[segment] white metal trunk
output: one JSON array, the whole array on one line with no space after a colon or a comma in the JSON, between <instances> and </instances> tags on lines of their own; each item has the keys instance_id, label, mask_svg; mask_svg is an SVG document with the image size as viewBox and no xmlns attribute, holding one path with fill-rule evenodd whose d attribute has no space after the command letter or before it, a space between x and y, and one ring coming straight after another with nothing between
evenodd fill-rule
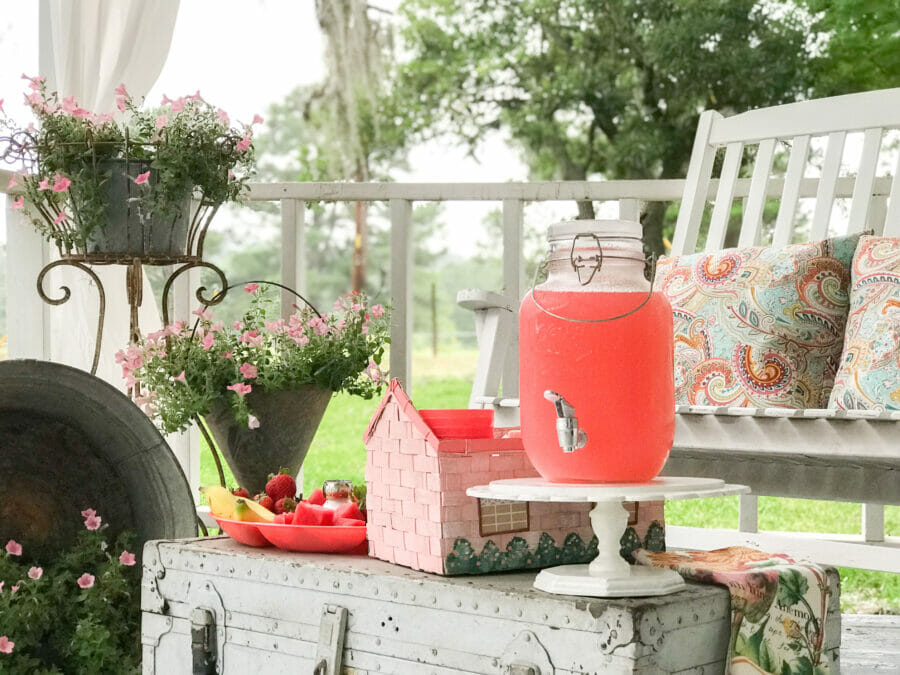
<instances>
[{"instance_id":1,"label":"white metal trunk","mask_svg":"<svg viewBox=\"0 0 900 675\"><path fill-rule=\"evenodd\" d=\"M548 594L532 589L533 572L473 577L437 577L361 556L295 554L269 549L248 549L224 537L190 540L149 542L144 549L143 618L143 666L145 674L193 672L232 673L280 668L285 672L435 674L464 673L532 673L536 675L580 673L722 673L729 631L729 598L723 588L690 584L687 590L667 596L609 600ZM841 619L835 606L827 629L828 654L836 661ZM192 617L195 654L215 657L207 670L192 670ZM346 609L346 631L340 625L341 608ZM214 637L208 646L202 641L205 631Z\"/></svg>"}]
</instances>

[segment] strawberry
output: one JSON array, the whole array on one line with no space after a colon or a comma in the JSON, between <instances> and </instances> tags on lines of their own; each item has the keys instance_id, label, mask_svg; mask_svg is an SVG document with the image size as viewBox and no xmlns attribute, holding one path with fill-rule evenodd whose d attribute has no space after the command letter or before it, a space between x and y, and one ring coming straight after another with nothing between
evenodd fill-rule
<instances>
[{"instance_id":1,"label":"strawberry","mask_svg":"<svg viewBox=\"0 0 900 675\"><path fill-rule=\"evenodd\" d=\"M283 469L277 474L270 474L269 480L265 487L266 494L275 502L285 497L294 498L297 491L297 487L293 478L289 473L287 469Z\"/></svg>"},{"instance_id":2,"label":"strawberry","mask_svg":"<svg viewBox=\"0 0 900 675\"><path fill-rule=\"evenodd\" d=\"M271 511L274 507L274 503L272 498L267 495L259 495L256 501L262 506L267 509Z\"/></svg>"},{"instance_id":3,"label":"strawberry","mask_svg":"<svg viewBox=\"0 0 900 675\"><path fill-rule=\"evenodd\" d=\"M297 506L297 501L290 497L283 497L274 502L274 512L277 514L288 512L293 512Z\"/></svg>"},{"instance_id":4,"label":"strawberry","mask_svg":"<svg viewBox=\"0 0 900 675\"><path fill-rule=\"evenodd\" d=\"M231 490L232 494L235 496L249 499L250 497L249 491L246 488L240 487Z\"/></svg>"},{"instance_id":5,"label":"strawberry","mask_svg":"<svg viewBox=\"0 0 900 675\"><path fill-rule=\"evenodd\" d=\"M324 493L322 489L315 489L309 496L306 501L311 504L318 505L323 505L326 500Z\"/></svg>"}]
</instances>

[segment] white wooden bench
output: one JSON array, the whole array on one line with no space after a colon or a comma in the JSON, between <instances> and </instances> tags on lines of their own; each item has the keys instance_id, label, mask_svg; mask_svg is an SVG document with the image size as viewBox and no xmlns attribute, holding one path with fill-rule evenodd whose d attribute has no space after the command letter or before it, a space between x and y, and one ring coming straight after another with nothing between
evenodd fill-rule
<instances>
[{"instance_id":1,"label":"white wooden bench","mask_svg":"<svg viewBox=\"0 0 900 675\"><path fill-rule=\"evenodd\" d=\"M751 486L754 494L741 498L738 531L668 526L667 542L675 547L711 548L740 543L809 557L824 563L900 573L900 537L884 536L884 504L900 505L900 413L844 412L840 411L695 407L681 406L677 409L675 443L663 473L670 475L714 476ZM849 232L871 231L900 237L900 163L897 148L882 148L885 131L900 128L900 88L783 105L726 117L712 110L701 114L673 242L672 255L723 249L734 199L743 201L738 246L814 241L837 235L833 216L836 195L849 195ZM758 495L856 502L863 503L862 535L757 532ZM481 304L482 328L500 327L495 335L483 331L478 343L494 356L480 360L471 405L511 405L515 389L507 384L503 363L503 322L515 322L515 311L469 291ZM778 216L770 233L762 222L765 206L778 201ZM806 176L811 154L816 157L820 143L825 155L818 175ZM750 179L739 178L747 158L755 155ZM773 168L779 155L788 155L786 170L779 175ZM717 153L725 148L719 177L712 176ZM886 157L894 159L885 177L877 174ZM502 371L506 399L496 393ZM799 203L805 195L812 204ZM711 217L703 220L711 205Z\"/></svg>"}]
</instances>

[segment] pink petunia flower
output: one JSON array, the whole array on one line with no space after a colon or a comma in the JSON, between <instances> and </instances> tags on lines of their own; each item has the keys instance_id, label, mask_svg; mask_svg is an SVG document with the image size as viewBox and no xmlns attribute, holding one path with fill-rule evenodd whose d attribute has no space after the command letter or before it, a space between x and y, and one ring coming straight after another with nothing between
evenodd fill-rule
<instances>
[{"instance_id":1,"label":"pink petunia flower","mask_svg":"<svg viewBox=\"0 0 900 675\"><path fill-rule=\"evenodd\" d=\"M168 96L164 94L160 105L164 106L167 105L171 104L173 102Z\"/></svg>"},{"instance_id":2,"label":"pink petunia flower","mask_svg":"<svg viewBox=\"0 0 900 675\"><path fill-rule=\"evenodd\" d=\"M78 578L76 582L81 589L85 590L91 588L94 584L95 580L94 576L90 574L85 572Z\"/></svg>"},{"instance_id":3,"label":"pink petunia flower","mask_svg":"<svg viewBox=\"0 0 900 675\"><path fill-rule=\"evenodd\" d=\"M11 189L12 188L18 184L16 175L13 175L9 180L7 187L7 189Z\"/></svg>"},{"instance_id":4,"label":"pink petunia flower","mask_svg":"<svg viewBox=\"0 0 900 675\"><path fill-rule=\"evenodd\" d=\"M150 172L149 170L139 175L134 179L134 183L140 185L147 183L149 178Z\"/></svg>"},{"instance_id":5,"label":"pink petunia flower","mask_svg":"<svg viewBox=\"0 0 900 675\"><path fill-rule=\"evenodd\" d=\"M29 570L27 574L29 578L33 580L37 580L41 578L43 572L42 568L33 566Z\"/></svg>"},{"instance_id":6,"label":"pink petunia flower","mask_svg":"<svg viewBox=\"0 0 900 675\"><path fill-rule=\"evenodd\" d=\"M162 114L156 118L155 123L155 127L158 129L165 127L168 122L168 115Z\"/></svg>"},{"instance_id":7,"label":"pink petunia flower","mask_svg":"<svg viewBox=\"0 0 900 675\"><path fill-rule=\"evenodd\" d=\"M63 101L60 107L65 112L71 114L78 108L78 106L74 96L63 98Z\"/></svg>"},{"instance_id":8,"label":"pink petunia flower","mask_svg":"<svg viewBox=\"0 0 900 675\"><path fill-rule=\"evenodd\" d=\"M251 140L249 136L246 136L240 140L236 145L236 149L241 152L248 150L251 144Z\"/></svg>"},{"instance_id":9,"label":"pink petunia flower","mask_svg":"<svg viewBox=\"0 0 900 675\"><path fill-rule=\"evenodd\" d=\"M22 547L19 543L14 540L10 539L7 543L5 549L8 554L12 556L22 556Z\"/></svg>"},{"instance_id":10,"label":"pink petunia flower","mask_svg":"<svg viewBox=\"0 0 900 675\"><path fill-rule=\"evenodd\" d=\"M91 508L81 511L81 516L84 518L93 517L97 515L95 510Z\"/></svg>"},{"instance_id":11,"label":"pink petunia flower","mask_svg":"<svg viewBox=\"0 0 900 675\"><path fill-rule=\"evenodd\" d=\"M374 361L370 359L365 371L368 376L376 384L384 380L384 376L379 367Z\"/></svg>"},{"instance_id":12,"label":"pink petunia flower","mask_svg":"<svg viewBox=\"0 0 900 675\"><path fill-rule=\"evenodd\" d=\"M234 352L235 351L231 350L220 354L221 358L229 359L233 357Z\"/></svg>"},{"instance_id":13,"label":"pink petunia flower","mask_svg":"<svg viewBox=\"0 0 900 675\"><path fill-rule=\"evenodd\" d=\"M309 321L307 325L312 328L317 335L324 335L328 333L329 327L323 319L319 317L315 317Z\"/></svg>"},{"instance_id":14,"label":"pink petunia flower","mask_svg":"<svg viewBox=\"0 0 900 675\"><path fill-rule=\"evenodd\" d=\"M14 594L19 590L20 586L21 585L17 584L11 587L11 594Z\"/></svg>"},{"instance_id":15,"label":"pink petunia flower","mask_svg":"<svg viewBox=\"0 0 900 675\"><path fill-rule=\"evenodd\" d=\"M176 113L183 111L186 101L185 97L179 97L179 98L171 102L171 110Z\"/></svg>"},{"instance_id":16,"label":"pink petunia flower","mask_svg":"<svg viewBox=\"0 0 900 675\"><path fill-rule=\"evenodd\" d=\"M55 192L66 192L71 184L71 180L68 178L58 173L54 176L54 182L52 190Z\"/></svg>"},{"instance_id":17,"label":"pink petunia flower","mask_svg":"<svg viewBox=\"0 0 900 675\"><path fill-rule=\"evenodd\" d=\"M227 112L221 108L217 108L216 114L218 118L226 127L230 125L230 120L229 116Z\"/></svg>"},{"instance_id":18,"label":"pink petunia flower","mask_svg":"<svg viewBox=\"0 0 900 675\"><path fill-rule=\"evenodd\" d=\"M25 197L21 196L14 200L11 206L12 210L22 210L24 207L24 198Z\"/></svg>"},{"instance_id":19,"label":"pink petunia flower","mask_svg":"<svg viewBox=\"0 0 900 675\"><path fill-rule=\"evenodd\" d=\"M252 346L257 347L261 346L263 341L263 336L259 334L257 330L250 331L246 331L241 335L240 341L247 344Z\"/></svg>"},{"instance_id":20,"label":"pink petunia flower","mask_svg":"<svg viewBox=\"0 0 900 675\"><path fill-rule=\"evenodd\" d=\"M94 531L100 528L103 519L99 516L94 515L85 518L84 524L86 529L90 531Z\"/></svg>"},{"instance_id":21,"label":"pink petunia flower","mask_svg":"<svg viewBox=\"0 0 900 675\"><path fill-rule=\"evenodd\" d=\"M135 554L131 553L126 550L120 555L119 560L120 563L125 566L134 566L136 563Z\"/></svg>"},{"instance_id":22,"label":"pink petunia flower","mask_svg":"<svg viewBox=\"0 0 900 675\"><path fill-rule=\"evenodd\" d=\"M66 220L67 220L68 216L66 212L63 210L59 212L59 213L53 221L54 224L58 224Z\"/></svg>"},{"instance_id":23,"label":"pink petunia flower","mask_svg":"<svg viewBox=\"0 0 900 675\"><path fill-rule=\"evenodd\" d=\"M114 92L116 95L128 97L128 93L126 89L126 84L122 83L117 87L115 88Z\"/></svg>"},{"instance_id":24,"label":"pink petunia flower","mask_svg":"<svg viewBox=\"0 0 900 675\"><path fill-rule=\"evenodd\" d=\"M255 429L259 428L260 424L258 418L253 415L248 415L248 429Z\"/></svg>"},{"instance_id":25,"label":"pink petunia flower","mask_svg":"<svg viewBox=\"0 0 900 675\"><path fill-rule=\"evenodd\" d=\"M3 635L4 636L0 636L0 653L11 654L13 650L15 644L13 641L9 640L7 636Z\"/></svg>"},{"instance_id":26,"label":"pink petunia flower","mask_svg":"<svg viewBox=\"0 0 900 675\"><path fill-rule=\"evenodd\" d=\"M192 314L197 315L201 320L211 321L214 315L211 310L207 307L203 306L193 311Z\"/></svg>"},{"instance_id":27,"label":"pink petunia flower","mask_svg":"<svg viewBox=\"0 0 900 675\"><path fill-rule=\"evenodd\" d=\"M50 186L49 179L44 179L40 181L39 180L38 189L39 191L48 190L50 189Z\"/></svg>"},{"instance_id":28,"label":"pink petunia flower","mask_svg":"<svg viewBox=\"0 0 900 675\"><path fill-rule=\"evenodd\" d=\"M242 375L246 379L250 379L257 378L258 374L258 370L256 366L252 364L246 362L241 365L239 369Z\"/></svg>"},{"instance_id":29,"label":"pink petunia flower","mask_svg":"<svg viewBox=\"0 0 900 675\"><path fill-rule=\"evenodd\" d=\"M252 124L262 124L264 121L263 117L262 117L258 114L254 114Z\"/></svg>"},{"instance_id":30,"label":"pink petunia flower","mask_svg":"<svg viewBox=\"0 0 900 675\"><path fill-rule=\"evenodd\" d=\"M179 382L186 383L186 379L185 372L183 369L180 374L172 377L172 381L175 382Z\"/></svg>"},{"instance_id":31,"label":"pink petunia flower","mask_svg":"<svg viewBox=\"0 0 900 675\"><path fill-rule=\"evenodd\" d=\"M240 396L251 393L252 389L251 385L239 382L232 385L226 386L227 389L235 392Z\"/></svg>"},{"instance_id":32,"label":"pink petunia flower","mask_svg":"<svg viewBox=\"0 0 900 675\"><path fill-rule=\"evenodd\" d=\"M372 306L371 310L372 314L375 318L379 318L385 314L385 309L381 304L377 304Z\"/></svg>"},{"instance_id":33,"label":"pink petunia flower","mask_svg":"<svg viewBox=\"0 0 900 675\"><path fill-rule=\"evenodd\" d=\"M253 293L257 291L259 289L259 285L255 283L247 283L244 288L245 292L249 293Z\"/></svg>"},{"instance_id":34,"label":"pink petunia flower","mask_svg":"<svg viewBox=\"0 0 900 675\"><path fill-rule=\"evenodd\" d=\"M127 109L126 101L127 101L126 97L122 96L116 96L116 105L117 109L121 112L125 112Z\"/></svg>"},{"instance_id":35,"label":"pink petunia flower","mask_svg":"<svg viewBox=\"0 0 900 675\"><path fill-rule=\"evenodd\" d=\"M214 335L210 333L206 334L201 342L201 346L203 349L208 351L214 345L215 339Z\"/></svg>"},{"instance_id":36,"label":"pink petunia flower","mask_svg":"<svg viewBox=\"0 0 900 675\"><path fill-rule=\"evenodd\" d=\"M236 331L240 331L244 329L245 326L243 322L237 320L232 324L232 329Z\"/></svg>"},{"instance_id":37,"label":"pink petunia flower","mask_svg":"<svg viewBox=\"0 0 900 675\"><path fill-rule=\"evenodd\" d=\"M188 95L186 98L193 101L199 102L203 101L202 97L200 93L200 92L199 88L194 95Z\"/></svg>"},{"instance_id":38,"label":"pink petunia flower","mask_svg":"<svg viewBox=\"0 0 900 675\"><path fill-rule=\"evenodd\" d=\"M0 591L1 593L6 582L0 581Z\"/></svg>"}]
</instances>

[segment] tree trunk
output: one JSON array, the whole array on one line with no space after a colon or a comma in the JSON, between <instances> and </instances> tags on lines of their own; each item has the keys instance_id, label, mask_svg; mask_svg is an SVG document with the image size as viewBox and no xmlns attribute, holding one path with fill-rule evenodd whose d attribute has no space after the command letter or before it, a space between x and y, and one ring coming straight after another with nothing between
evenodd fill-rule
<instances>
[{"instance_id":1,"label":"tree trunk","mask_svg":"<svg viewBox=\"0 0 900 675\"><path fill-rule=\"evenodd\" d=\"M657 256L662 255L665 251L663 244L663 228L665 213L667 207L667 203L654 201L647 204L645 212L641 219L643 230L643 240L645 251L651 255Z\"/></svg>"},{"instance_id":2,"label":"tree trunk","mask_svg":"<svg viewBox=\"0 0 900 675\"><path fill-rule=\"evenodd\" d=\"M591 219L595 218L595 211L593 202L589 200L576 202L578 209L578 219Z\"/></svg>"}]
</instances>

